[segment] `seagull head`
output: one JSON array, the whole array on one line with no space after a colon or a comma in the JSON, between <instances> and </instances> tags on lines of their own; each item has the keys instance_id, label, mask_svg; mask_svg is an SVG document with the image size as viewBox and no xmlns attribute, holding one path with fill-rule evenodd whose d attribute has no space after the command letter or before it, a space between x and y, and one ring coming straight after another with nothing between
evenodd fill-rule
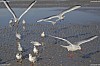
<instances>
[{"instance_id":1,"label":"seagull head","mask_svg":"<svg viewBox=\"0 0 100 66\"><path fill-rule=\"evenodd\" d=\"M32 57L31 53L30 55L29 53L29 57Z\"/></svg>"},{"instance_id":2,"label":"seagull head","mask_svg":"<svg viewBox=\"0 0 100 66\"><path fill-rule=\"evenodd\" d=\"M81 50L81 47L79 46L75 47L78 49L76 50Z\"/></svg>"}]
</instances>

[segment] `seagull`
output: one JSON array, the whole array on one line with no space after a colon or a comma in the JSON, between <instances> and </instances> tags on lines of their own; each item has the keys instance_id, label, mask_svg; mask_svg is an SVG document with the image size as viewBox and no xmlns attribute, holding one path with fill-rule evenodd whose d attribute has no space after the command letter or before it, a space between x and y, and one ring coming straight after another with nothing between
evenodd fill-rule
<instances>
[{"instance_id":1,"label":"seagull","mask_svg":"<svg viewBox=\"0 0 100 66\"><path fill-rule=\"evenodd\" d=\"M31 53L30 55L29 53L29 58L28 59L32 64L32 66L33 66L33 64L37 61L36 56L32 57Z\"/></svg>"},{"instance_id":2,"label":"seagull","mask_svg":"<svg viewBox=\"0 0 100 66\"><path fill-rule=\"evenodd\" d=\"M41 37L45 37L45 33L43 31L41 34Z\"/></svg>"},{"instance_id":3,"label":"seagull","mask_svg":"<svg viewBox=\"0 0 100 66\"><path fill-rule=\"evenodd\" d=\"M23 28L24 31L25 29L26 23L24 19L22 22Z\"/></svg>"},{"instance_id":4,"label":"seagull","mask_svg":"<svg viewBox=\"0 0 100 66\"><path fill-rule=\"evenodd\" d=\"M18 18L17 20L17 17L15 13L12 9L9 4L6 0L3 0L4 3L8 10L10 11L14 18L14 20L13 18L14 22L17 22Z\"/></svg>"},{"instance_id":5,"label":"seagull","mask_svg":"<svg viewBox=\"0 0 100 66\"><path fill-rule=\"evenodd\" d=\"M23 63L22 62L22 54L21 53L17 53L16 56L17 62Z\"/></svg>"},{"instance_id":6,"label":"seagull","mask_svg":"<svg viewBox=\"0 0 100 66\"><path fill-rule=\"evenodd\" d=\"M19 41L18 43L17 41L18 45L18 51L23 52L23 49Z\"/></svg>"},{"instance_id":7,"label":"seagull","mask_svg":"<svg viewBox=\"0 0 100 66\"><path fill-rule=\"evenodd\" d=\"M80 45L87 42L91 41L97 38L99 36L93 36L93 37L86 40L81 41L73 43L72 43L67 40L62 38L49 35L51 37L62 40L68 43L70 45L68 46L60 45L60 46L65 48L69 51L72 51L81 50L81 46Z\"/></svg>"},{"instance_id":8,"label":"seagull","mask_svg":"<svg viewBox=\"0 0 100 66\"><path fill-rule=\"evenodd\" d=\"M68 13L81 7L80 5L77 5L75 6L63 11L57 15L50 16L39 20L36 22L43 22L41 21L47 22L51 22L53 24L53 21L48 21L55 18L59 18L56 20L56 22L54 22L54 24L58 21L61 20L62 20L66 17L64 16L67 12Z\"/></svg>"},{"instance_id":9,"label":"seagull","mask_svg":"<svg viewBox=\"0 0 100 66\"><path fill-rule=\"evenodd\" d=\"M37 1L33 1L27 9L21 14L19 18L17 17L15 13L12 9L9 4L6 0L3 1L8 10L10 11L13 16L14 20L13 18L14 22L19 23L19 20L28 12Z\"/></svg>"},{"instance_id":10,"label":"seagull","mask_svg":"<svg viewBox=\"0 0 100 66\"><path fill-rule=\"evenodd\" d=\"M20 41L21 37L21 34L17 32L16 31L16 36Z\"/></svg>"},{"instance_id":11,"label":"seagull","mask_svg":"<svg viewBox=\"0 0 100 66\"><path fill-rule=\"evenodd\" d=\"M42 44L38 43L40 42L34 41L29 42L31 43L35 46L40 46Z\"/></svg>"},{"instance_id":12,"label":"seagull","mask_svg":"<svg viewBox=\"0 0 100 66\"><path fill-rule=\"evenodd\" d=\"M9 26L12 27L12 22L14 21L10 20L9 22Z\"/></svg>"},{"instance_id":13,"label":"seagull","mask_svg":"<svg viewBox=\"0 0 100 66\"><path fill-rule=\"evenodd\" d=\"M33 49L34 54L38 55L38 50L35 45Z\"/></svg>"},{"instance_id":14,"label":"seagull","mask_svg":"<svg viewBox=\"0 0 100 66\"><path fill-rule=\"evenodd\" d=\"M22 23L24 26L26 24L25 20L23 20Z\"/></svg>"}]
</instances>

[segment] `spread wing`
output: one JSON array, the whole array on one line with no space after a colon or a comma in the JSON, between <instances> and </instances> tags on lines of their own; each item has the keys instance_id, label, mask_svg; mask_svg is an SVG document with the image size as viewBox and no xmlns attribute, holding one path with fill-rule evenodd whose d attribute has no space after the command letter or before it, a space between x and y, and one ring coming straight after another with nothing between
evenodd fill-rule
<instances>
[{"instance_id":1,"label":"spread wing","mask_svg":"<svg viewBox=\"0 0 100 66\"><path fill-rule=\"evenodd\" d=\"M67 13L77 9L81 7L80 5L77 5L75 6L63 11L63 12L59 14L62 15L63 15Z\"/></svg>"},{"instance_id":2,"label":"spread wing","mask_svg":"<svg viewBox=\"0 0 100 66\"><path fill-rule=\"evenodd\" d=\"M79 45L80 45L87 42L91 41L98 37L99 36L95 36L91 38L89 38L89 39L78 42L76 43Z\"/></svg>"},{"instance_id":3,"label":"spread wing","mask_svg":"<svg viewBox=\"0 0 100 66\"><path fill-rule=\"evenodd\" d=\"M59 46L66 48L67 48L67 46L61 45Z\"/></svg>"},{"instance_id":4,"label":"spread wing","mask_svg":"<svg viewBox=\"0 0 100 66\"><path fill-rule=\"evenodd\" d=\"M46 17L39 20L36 22L48 21L54 18L58 18L58 16L56 15L51 15L53 16Z\"/></svg>"},{"instance_id":5,"label":"spread wing","mask_svg":"<svg viewBox=\"0 0 100 66\"><path fill-rule=\"evenodd\" d=\"M69 44L72 45L72 43L67 40L62 38L49 35L48 36L59 39L65 41Z\"/></svg>"},{"instance_id":6,"label":"spread wing","mask_svg":"<svg viewBox=\"0 0 100 66\"><path fill-rule=\"evenodd\" d=\"M8 10L10 11L14 18L15 19L17 19L17 17L13 10L11 8L9 4L6 0L3 1Z\"/></svg>"},{"instance_id":7,"label":"spread wing","mask_svg":"<svg viewBox=\"0 0 100 66\"><path fill-rule=\"evenodd\" d=\"M57 15L53 15L53 16L46 17L45 19L49 20L55 18L59 17Z\"/></svg>"},{"instance_id":8,"label":"spread wing","mask_svg":"<svg viewBox=\"0 0 100 66\"><path fill-rule=\"evenodd\" d=\"M29 6L21 15L18 19L19 21L23 16L23 15L27 13L37 1L33 1Z\"/></svg>"}]
</instances>

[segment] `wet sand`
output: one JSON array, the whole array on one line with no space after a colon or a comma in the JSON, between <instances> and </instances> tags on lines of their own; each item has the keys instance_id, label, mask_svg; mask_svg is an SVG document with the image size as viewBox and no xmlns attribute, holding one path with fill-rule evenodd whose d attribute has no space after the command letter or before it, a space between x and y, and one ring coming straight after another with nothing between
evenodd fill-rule
<instances>
[{"instance_id":1,"label":"wet sand","mask_svg":"<svg viewBox=\"0 0 100 66\"><path fill-rule=\"evenodd\" d=\"M100 36L100 23L95 23L96 22L92 23L84 24L66 23L58 23L53 26L51 23L37 23L29 24L27 23L25 32L22 29L22 27L20 23L19 30L17 30L21 33L22 37L21 41L20 39L21 44L25 50L23 53L24 58L22 64L17 63L16 60L15 56L18 51L17 48L16 43L15 30L14 26L13 28L10 28L8 25L4 27L0 27L0 64L11 64L8 66L29 66L30 64L30 63L27 58L29 53L34 53L32 52L33 48L33 45L29 43L31 42L29 41L39 41L41 44L43 41L44 45L44 49L42 46L38 47L38 48L40 52L38 60L35 64L34 66L90 66L92 64L100 64L100 57L99 59L100 53L100 37L99 37L96 39L87 43L81 45L83 50L82 51L78 51L74 52L74 55L76 55L72 58L68 56L68 53L71 53L67 51L68 50L59 46L62 45L69 45L66 42L62 41L46 36L44 39L40 37L40 35L43 31L48 35L58 36L69 40L69 41L73 42L73 43L90 37L96 35Z\"/></svg>"}]
</instances>

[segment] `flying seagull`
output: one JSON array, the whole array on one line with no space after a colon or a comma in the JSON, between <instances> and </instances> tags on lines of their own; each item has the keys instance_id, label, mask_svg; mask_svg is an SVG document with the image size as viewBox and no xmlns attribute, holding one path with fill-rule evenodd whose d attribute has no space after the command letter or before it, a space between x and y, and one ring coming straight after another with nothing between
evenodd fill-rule
<instances>
[{"instance_id":1,"label":"flying seagull","mask_svg":"<svg viewBox=\"0 0 100 66\"><path fill-rule=\"evenodd\" d=\"M25 11L21 14L19 18L17 17L15 13L12 9L9 4L6 0L3 0L4 3L7 8L13 16L14 20L13 18L13 21L19 23L19 20L28 12L37 1L33 1Z\"/></svg>"},{"instance_id":2,"label":"flying seagull","mask_svg":"<svg viewBox=\"0 0 100 66\"><path fill-rule=\"evenodd\" d=\"M62 38L49 35L48 36L58 39L62 40L68 43L69 45L68 46L60 45L60 46L65 48L69 50L67 51L72 51L81 50L81 46L80 45L87 42L91 41L97 38L99 36L93 36L93 37L86 40L81 41L73 43L71 43L71 42L67 40Z\"/></svg>"},{"instance_id":3,"label":"flying seagull","mask_svg":"<svg viewBox=\"0 0 100 66\"><path fill-rule=\"evenodd\" d=\"M54 22L54 25L57 21L62 20L66 17L64 16L65 14L77 9L81 7L80 5L77 5L75 6L63 11L60 13L56 15L50 16L39 20L36 22L43 22L41 21L47 22L51 22L53 24ZM55 21L51 21L53 20L50 20L55 18L59 18Z\"/></svg>"}]
</instances>

